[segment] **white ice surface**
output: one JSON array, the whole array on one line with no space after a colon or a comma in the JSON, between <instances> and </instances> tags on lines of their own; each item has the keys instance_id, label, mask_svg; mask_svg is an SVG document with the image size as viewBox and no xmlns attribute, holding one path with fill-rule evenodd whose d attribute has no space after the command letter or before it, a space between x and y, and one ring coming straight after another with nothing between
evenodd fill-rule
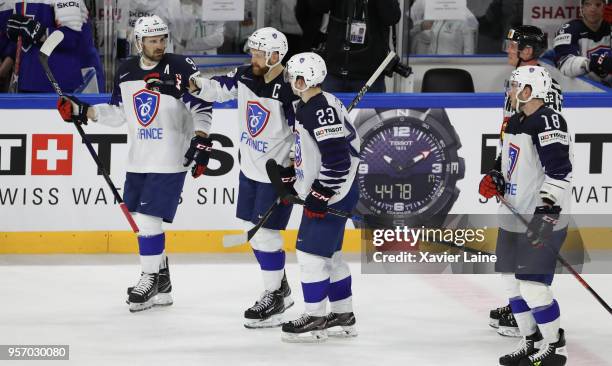
<instances>
[{"instance_id":1,"label":"white ice surface","mask_svg":"<svg viewBox=\"0 0 612 366\"><path fill-rule=\"evenodd\" d=\"M139 270L136 256L118 255L76 256L0 256L0 344L70 344L70 362L0 361L1 365L59 364L88 365L290 365L471 365L497 365L498 356L514 348L516 340L499 336L487 325L489 308L505 303L498 275L361 275L358 261L352 261L354 304L360 335L354 339L332 339L324 344L288 344L280 342L280 329L248 330L242 326L242 313L259 295L261 283L258 267L249 255L171 255L171 272L175 304L168 308L157 308L132 315L124 302L126 287L137 281ZM554 288L562 313L562 325L565 329L570 357L568 365L611 366L612 318L570 274L556 277ZM289 256L287 271L297 304L288 312L289 318L297 317L303 309L298 269L293 256ZM606 301L612 302L612 275L584 275Z\"/></svg>"}]
</instances>

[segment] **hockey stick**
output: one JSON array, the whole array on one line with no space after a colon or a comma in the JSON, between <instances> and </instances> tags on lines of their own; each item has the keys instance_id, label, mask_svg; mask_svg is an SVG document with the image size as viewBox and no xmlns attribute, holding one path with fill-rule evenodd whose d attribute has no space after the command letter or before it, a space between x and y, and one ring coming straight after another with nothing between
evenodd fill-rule
<instances>
[{"instance_id":1,"label":"hockey stick","mask_svg":"<svg viewBox=\"0 0 612 366\"><path fill-rule=\"evenodd\" d=\"M289 201L291 203L300 205L304 205L305 201L287 191L282 181L282 179L278 170L278 165L274 159L269 159L266 164L266 170L272 184L277 192L280 199ZM347 212L328 207L327 210L330 214L340 217L351 219L358 222L363 222L364 220L362 216L357 215Z\"/></svg>"},{"instance_id":2,"label":"hockey stick","mask_svg":"<svg viewBox=\"0 0 612 366\"><path fill-rule=\"evenodd\" d=\"M22 50L23 42L22 37L20 34L18 37L16 53L15 54L15 62L11 79L9 86L9 93L18 93L18 87L19 73L22 54ZM27 5L26 0L22 0L22 15L25 16L26 12L26 7Z\"/></svg>"},{"instance_id":3,"label":"hockey stick","mask_svg":"<svg viewBox=\"0 0 612 366\"><path fill-rule=\"evenodd\" d=\"M129 211L118 192L110 177L92 146L90 141L87 139L82 127L80 124L74 123L74 125L99 169L102 173L105 180L112 192L115 199L118 203L123 213L130 225L134 233L138 233L139 229ZM64 95L60 87L48 65L48 59L53 51L64 38L64 34L61 31L55 30L48 38L41 47L39 55L39 58L47 77L51 83L54 89L60 98L64 96Z\"/></svg>"},{"instance_id":4,"label":"hockey stick","mask_svg":"<svg viewBox=\"0 0 612 366\"><path fill-rule=\"evenodd\" d=\"M228 235L223 236L223 247L231 247L240 245L245 243L252 239L255 234L265 223L279 204L280 202L280 198L277 198L276 200L269 208L260 219L258 223L252 228L246 232L240 234Z\"/></svg>"},{"instance_id":5,"label":"hockey stick","mask_svg":"<svg viewBox=\"0 0 612 366\"><path fill-rule=\"evenodd\" d=\"M224 247L230 247L240 245L251 239L255 234L265 223L270 216L273 210L277 207L281 199L277 199L270 207L256 225L250 231L241 233L242 234L228 235L224 236L223 241ZM385 70L389 64L393 60L396 55L395 51L391 51L375 71L352 101L346 111L350 112L360 101L367 92L371 86L380 76ZM338 211L336 213L343 217L351 218L355 221L363 222L363 218L358 216L353 216L349 213ZM290 196L288 199L291 203L303 205L303 201L299 203L302 200L295 201L296 197ZM336 210L330 209L329 212L333 214ZM265 167L268 169L268 164L270 161L269 159ZM274 162L274 169L276 172L276 162Z\"/></svg>"},{"instance_id":6,"label":"hockey stick","mask_svg":"<svg viewBox=\"0 0 612 366\"><path fill-rule=\"evenodd\" d=\"M279 173L277 164L274 159L269 159L266 164L266 170L271 183L276 191L279 198L274 203L261 218L259 222L253 228L246 232L239 234L228 235L224 236L223 241L224 247L231 247L243 244L251 239L255 234L265 223L281 200L286 200L293 204L304 205L304 201L288 192L287 191L283 183ZM331 214L359 222L363 222L363 217L328 207L328 212Z\"/></svg>"},{"instance_id":7,"label":"hockey stick","mask_svg":"<svg viewBox=\"0 0 612 366\"><path fill-rule=\"evenodd\" d=\"M600 296L564 258L560 254L556 253L557 260L567 269L571 272L581 285L593 295L600 304L612 315L612 309L608 303L602 298ZM507 207L511 212L515 216L526 226L528 227L529 223L518 211L517 209L502 196L498 195L497 197L499 198L503 205ZM552 248L548 247L552 252Z\"/></svg>"},{"instance_id":8,"label":"hockey stick","mask_svg":"<svg viewBox=\"0 0 612 366\"><path fill-rule=\"evenodd\" d=\"M353 100L347 109L349 113L360 101L367 92L371 86L380 76L384 71L388 65L394 58L397 54L393 51L390 52L361 89L357 95Z\"/></svg>"}]
</instances>

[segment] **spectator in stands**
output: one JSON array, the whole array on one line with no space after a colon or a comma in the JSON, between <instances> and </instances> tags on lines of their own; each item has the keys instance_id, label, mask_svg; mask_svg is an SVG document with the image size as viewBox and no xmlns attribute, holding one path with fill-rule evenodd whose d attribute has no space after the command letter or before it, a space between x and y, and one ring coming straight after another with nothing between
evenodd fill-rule
<instances>
[{"instance_id":1,"label":"spectator in stands","mask_svg":"<svg viewBox=\"0 0 612 366\"><path fill-rule=\"evenodd\" d=\"M320 14L330 13L327 34L325 58L328 69L328 74L323 85L324 89L330 92L356 92L361 88L384 59L389 52L389 41L390 27L398 23L401 17L401 12L398 0L378 0L374 1L358 0L310 0L310 5L314 11ZM371 86L370 91L377 92L385 92L384 76L382 76Z\"/></svg>"},{"instance_id":2,"label":"spectator in stands","mask_svg":"<svg viewBox=\"0 0 612 366\"><path fill-rule=\"evenodd\" d=\"M523 0L493 0L489 6L484 16L478 18L479 26L478 53L499 53L502 49L505 43L507 32L511 29L523 24Z\"/></svg>"},{"instance_id":3,"label":"spectator in stands","mask_svg":"<svg viewBox=\"0 0 612 366\"><path fill-rule=\"evenodd\" d=\"M326 37L326 32L328 15L321 14L313 10L309 5L309 0L297 0L296 5L296 18L303 32L302 39L303 48L305 51L318 50L323 48Z\"/></svg>"},{"instance_id":4,"label":"spectator in stands","mask_svg":"<svg viewBox=\"0 0 612 366\"><path fill-rule=\"evenodd\" d=\"M296 8L297 0L266 0L266 26L274 27L283 33L287 39L289 48L287 53L284 57L285 62L291 58L294 54L303 52L307 50L303 43L303 32L301 27L296 18Z\"/></svg>"},{"instance_id":5,"label":"spectator in stands","mask_svg":"<svg viewBox=\"0 0 612 366\"><path fill-rule=\"evenodd\" d=\"M604 0L582 0L582 19L573 20L563 25L557 33L554 40L555 60L557 66L564 75L571 77L575 77L586 74L590 79L608 84L612 83L612 73L611 24L604 20Z\"/></svg>"},{"instance_id":6,"label":"spectator in stands","mask_svg":"<svg viewBox=\"0 0 612 366\"><path fill-rule=\"evenodd\" d=\"M53 92L53 89L44 72L38 58L40 47L48 35L58 29L64 34L64 38L55 50L49 60L50 67L55 71L55 76L63 91L71 93L78 89L83 83L82 69L83 53L90 50L83 46L82 30L87 11L85 5L82 0L66 2L62 2L63 6L59 7L55 4L61 0L53 0L42 3L15 2L15 8L7 23L5 31L10 41L10 47L16 48L19 37L22 41L22 48L19 73L19 82L17 88L18 92ZM13 52L10 57L16 57Z\"/></svg>"},{"instance_id":7,"label":"spectator in stands","mask_svg":"<svg viewBox=\"0 0 612 366\"><path fill-rule=\"evenodd\" d=\"M465 7L465 19L441 20L425 20L425 0L416 0L411 9L410 14L413 23L413 27L410 31L411 41L411 52L416 54L447 55L475 54L478 28L478 21L471 11Z\"/></svg>"},{"instance_id":8,"label":"spectator in stands","mask_svg":"<svg viewBox=\"0 0 612 366\"><path fill-rule=\"evenodd\" d=\"M125 9L121 9L121 13L128 15L120 17L120 23L118 26L118 33L122 35L126 35L128 43L132 46L129 54L135 55L138 53L134 45L133 33L135 21L142 17L157 15L168 25L170 37L168 40L166 51L170 53L174 53L176 44L180 43L181 39L182 10L180 0L122 0L120 4L128 3L129 11L126 12Z\"/></svg>"},{"instance_id":9,"label":"spectator in stands","mask_svg":"<svg viewBox=\"0 0 612 366\"><path fill-rule=\"evenodd\" d=\"M256 19L255 19L257 11L256 0L245 0L245 4L244 19L239 22L227 22L225 25L225 40L223 48L223 53L245 53L249 50L246 47L247 38L255 31L256 27Z\"/></svg>"},{"instance_id":10,"label":"spectator in stands","mask_svg":"<svg viewBox=\"0 0 612 366\"><path fill-rule=\"evenodd\" d=\"M182 13L182 34L180 42L175 46L175 52L179 54L190 55L212 55L217 54L217 49L223 45L224 39L224 31L225 29L224 22L202 20L202 0L183 0L181 9Z\"/></svg>"}]
</instances>

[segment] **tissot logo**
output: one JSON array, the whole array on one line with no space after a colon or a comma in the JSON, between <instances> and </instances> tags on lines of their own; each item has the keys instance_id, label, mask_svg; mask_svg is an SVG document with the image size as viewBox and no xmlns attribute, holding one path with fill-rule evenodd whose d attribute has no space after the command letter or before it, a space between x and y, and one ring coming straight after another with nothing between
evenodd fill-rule
<instances>
[{"instance_id":1,"label":"tissot logo","mask_svg":"<svg viewBox=\"0 0 612 366\"><path fill-rule=\"evenodd\" d=\"M32 135L32 166L31 175L72 175L73 135L69 134L47 134Z\"/></svg>"},{"instance_id":2,"label":"tissot logo","mask_svg":"<svg viewBox=\"0 0 612 366\"><path fill-rule=\"evenodd\" d=\"M26 169L26 134L2 134L0 137L0 175L25 175Z\"/></svg>"},{"instance_id":3,"label":"tissot logo","mask_svg":"<svg viewBox=\"0 0 612 366\"><path fill-rule=\"evenodd\" d=\"M82 139L71 134L0 134L0 175L72 175L74 162L73 155L74 149L83 149L85 146L78 146ZM121 159L125 159L125 154L118 158L114 157L117 146L127 144L127 134L87 134L86 137L93 146L105 170L110 173L114 172L112 162ZM206 169L205 176L221 176L229 173L234 165L234 157L221 148L229 148L234 146L232 140L225 135L211 134L210 138L217 147L210 152L211 165ZM77 158L87 161L90 166L95 166L90 157L85 151L80 151L83 156ZM98 168L98 175L102 175L102 171Z\"/></svg>"}]
</instances>

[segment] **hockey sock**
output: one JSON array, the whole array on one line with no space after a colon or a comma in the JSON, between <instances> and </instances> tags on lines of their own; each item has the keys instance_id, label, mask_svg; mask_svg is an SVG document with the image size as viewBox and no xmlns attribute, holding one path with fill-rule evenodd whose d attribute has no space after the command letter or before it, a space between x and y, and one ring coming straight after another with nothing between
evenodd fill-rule
<instances>
[{"instance_id":1,"label":"hockey sock","mask_svg":"<svg viewBox=\"0 0 612 366\"><path fill-rule=\"evenodd\" d=\"M330 259L321 256L315 255L297 250L296 252L301 274L302 287L305 304L306 313L313 316L325 316L326 312L326 304L330 289L330 277L329 273L330 267Z\"/></svg>"},{"instance_id":2,"label":"hockey sock","mask_svg":"<svg viewBox=\"0 0 612 366\"><path fill-rule=\"evenodd\" d=\"M269 252L253 249L253 251L262 271L265 290L274 291L280 288L284 272L285 258L285 254L284 250L281 250L273 252Z\"/></svg>"},{"instance_id":3,"label":"hockey sock","mask_svg":"<svg viewBox=\"0 0 612 366\"><path fill-rule=\"evenodd\" d=\"M549 343L554 343L558 341L560 322L560 309L557 302L554 298L550 304L532 309L533 314L544 339Z\"/></svg>"},{"instance_id":4,"label":"hockey sock","mask_svg":"<svg viewBox=\"0 0 612 366\"><path fill-rule=\"evenodd\" d=\"M527 303L521 295L520 286L520 282L516 278L514 273L502 273L502 281L504 285L515 320L522 336L529 336L536 332L537 328L536 323L530 308Z\"/></svg>"},{"instance_id":5,"label":"hockey sock","mask_svg":"<svg viewBox=\"0 0 612 366\"><path fill-rule=\"evenodd\" d=\"M343 260L340 250L332 255L331 264L331 270L329 296L330 306L331 312L340 313L352 312L352 293L351 289L352 279L350 274L350 270L347 264Z\"/></svg>"},{"instance_id":6,"label":"hockey sock","mask_svg":"<svg viewBox=\"0 0 612 366\"><path fill-rule=\"evenodd\" d=\"M158 273L165 247L165 235L162 230L162 218L139 213L135 213L133 216L140 230L138 240L142 271L146 273Z\"/></svg>"},{"instance_id":7,"label":"hockey sock","mask_svg":"<svg viewBox=\"0 0 612 366\"><path fill-rule=\"evenodd\" d=\"M139 249L142 268L142 271L146 273L158 273L165 245L165 234L163 233L152 236L138 236Z\"/></svg>"},{"instance_id":8,"label":"hockey sock","mask_svg":"<svg viewBox=\"0 0 612 366\"><path fill-rule=\"evenodd\" d=\"M533 334L537 331L536 322L530 308L529 307L524 299L520 296L515 296L517 297L510 298L510 305L515 319L518 327L522 336L528 336Z\"/></svg>"},{"instance_id":9,"label":"hockey sock","mask_svg":"<svg viewBox=\"0 0 612 366\"><path fill-rule=\"evenodd\" d=\"M265 290L274 291L281 287L281 282L284 275L285 259L285 253L282 247L282 237L279 231L263 228L261 228L250 241L253 251L262 271Z\"/></svg>"},{"instance_id":10,"label":"hockey sock","mask_svg":"<svg viewBox=\"0 0 612 366\"><path fill-rule=\"evenodd\" d=\"M520 288L522 295L531 309L534 318L540 330L545 341L549 343L553 343L558 341L558 335L560 324L560 311L558 303L553 297L552 292L549 286L542 283L530 281L521 281Z\"/></svg>"}]
</instances>

